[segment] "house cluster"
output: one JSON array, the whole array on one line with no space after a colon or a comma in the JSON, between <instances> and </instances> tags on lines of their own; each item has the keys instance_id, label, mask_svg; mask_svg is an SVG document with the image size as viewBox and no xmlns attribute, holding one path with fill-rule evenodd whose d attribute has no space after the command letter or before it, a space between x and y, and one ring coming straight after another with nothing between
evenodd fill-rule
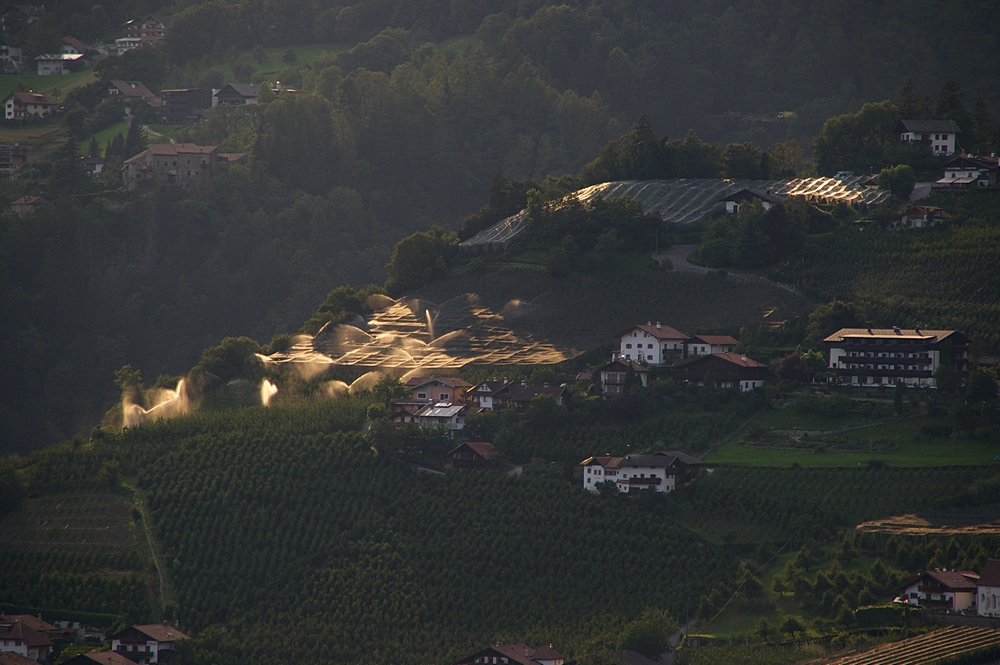
<instances>
[{"instance_id":1,"label":"house cluster","mask_svg":"<svg viewBox=\"0 0 1000 665\"><path fill-rule=\"evenodd\" d=\"M560 406L565 404L568 394L565 386L537 386L505 379L485 381L474 385L456 377L428 377L411 379L405 384L410 396L392 401L392 420L399 425L442 426L454 431L464 429L468 416L481 411L500 411L511 407L520 412L526 411L531 405L533 399L542 395L548 395Z\"/></svg>"},{"instance_id":2,"label":"house cluster","mask_svg":"<svg viewBox=\"0 0 1000 665\"><path fill-rule=\"evenodd\" d=\"M600 483L613 482L619 493L627 494L647 489L652 489L657 492L669 492L681 485L688 483L700 474L704 466L703 461L690 455L677 451L664 451L646 455L641 454L619 457L606 455L589 457L579 463L583 470L583 488L597 493Z\"/></svg>"},{"instance_id":3,"label":"house cluster","mask_svg":"<svg viewBox=\"0 0 1000 665\"><path fill-rule=\"evenodd\" d=\"M948 366L960 377L967 375L969 360L969 338L954 330L905 329L894 327L889 329L867 328L844 328L823 339L828 351L828 367L833 372L832 381L861 386L889 386L899 384L917 387L937 387L936 372L943 366Z\"/></svg>"},{"instance_id":4,"label":"house cluster","mask_svg":"<svg viewBox=\"0 0 1000 665\"><path fill-rule=\"evenodd\" d=\"M1000 618L1000 559L990 559L986 563L981 572L938 569L927 571L906 581L898 588L899 594L896 601L923 608L971 614L983 617Z\"/></svg>"},{"instance_id":5,"label":"house cluster","mask_svg":"<svg viewBox=\"0 0 1000 665\"><path fill-rule=\"evenodd\" d=\"M734 388L745 392L762 387L771 373L766 365L735 352L738 341L729 335L688 335L668 326L648 322L630 328L617 334L619 349L613 356L611 362L597 370L602 392L607 397L617 396L623 392L627 378L631 372L645 387L648 382L648 373L651 367L674 366L675 376L682 381L722 388Z\"/></svg>"},{"instance_id":6,"label":"house cluster","mask_svg":"<svg viewBox=\"0 0 1000 665\"><path fill-rule=\"evenodd\" d=\"M984 157L965 154L960 154L945 163L943 177L933 183L932 188L936 190L963 190L996 186L1000 169L1000 158L993 154Z\"/></svg>"},{"instance_id":7,"label":"house cluster","mask_svg":"<svg viewBox=\"0 0 1000 665\"><path fill-rule=\"evenodd\" d=\"M79 622L65 620L52 623L44 620L39 615L19 614L15 615L0 615L0 664L5 665L33 665L50 660L56 641L66 644L81 643L85 637L96 637L104 641L105 634L93 631ZM147 665L158 663L169 663L174 655L176 642L189 637L169 624L131 625L111 636L111 651L81 654L65 662L75 665Z\"/></svg>"}]
</instances>

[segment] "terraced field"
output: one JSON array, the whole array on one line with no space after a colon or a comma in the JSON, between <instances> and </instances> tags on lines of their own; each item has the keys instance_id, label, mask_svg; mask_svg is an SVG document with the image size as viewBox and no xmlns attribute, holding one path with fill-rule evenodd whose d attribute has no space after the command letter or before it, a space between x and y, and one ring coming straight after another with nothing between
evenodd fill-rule
<instances>
[{"instance_id":1,"label":"terraced field","mask_svg":"<svg viewBox=\"0 0 1000 665\"><path fill-rule=\"evenodd\" d=\"M580 190L570 195L584 202L599 196L606 198L630 197L640 202L646 212L659 215L664 222L689 225L705 220L723 209L722 198L746 188L768 191L779 196L795 197L818 203L842 202L861 207L877 206L886 202L890 196L887 191L864 185L868 176L841 179L833 178L803 178L787 180L768 180L679 179L648 181L620 181L597 184ZM527 227L527 212L522 210L460 244L464 252L493 251L504 248Z\"/></svg>"},{"instance_id":2,"label":"terraced field","mask_svg":"<svg viewBox=\"0 0 1000 665\"><path fill-rule=\"evenodd\" d=\"M867 651L837 658L830 661L825 661L825 665L931 665L949 662L959 657L982 653L986 663L991 654L1000 658L1000 633L990 628L970 627L957 627L953 626L917 637L878 646Z\"/></svg>"},{"instance_id":3,"label":"terraced field","mask_svg":"<svg viewBox=\"0 0 1000 665\"><path fill-rule=\"evenodd\" d=\"M126 498L113 494L83 494L26 499L22 508L0 519L0 549L20 551L58 551L76 554L118 555L135 549L135 534L130 515L131 504Z\"/></svg>"}]
</instances>

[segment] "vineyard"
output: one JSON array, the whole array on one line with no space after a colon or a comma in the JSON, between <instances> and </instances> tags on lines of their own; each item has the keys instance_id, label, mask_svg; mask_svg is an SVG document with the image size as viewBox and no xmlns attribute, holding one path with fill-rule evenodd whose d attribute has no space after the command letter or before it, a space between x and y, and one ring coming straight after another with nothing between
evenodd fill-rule
<instances>
[{"instance_id":1,"label":"vineyard","mask_svg":"<svg viewBox=\"0 0 1000 665\"><path fill-rule=\"evenodd\" d=\"M645 212L659 216L665 223L687 225L701 222L725 209L721 199L746 188L750 188L819 203L834 203L839 202L862 207L873 207L884 204L890 199L887 191L865 186L868 177L853 177L845 179L827 178L807 178L765 181L759 180L679 179L664 180L607 182L582 189L569 195L584 203L598 196L608 199L627 197L640 201ZM506 248L529 225L526 212L522 211L480 232L473 237L461 243L461 248L467 252L494 251Z\"/></svg>"},{"instance_id":2,"label":"vineyard","mask_svg":"<svg viewBox=\"0 0 1000 665\"><path fill-rule=\"evenodd\" d=\"M980 479L993 477L998 471L989 467L890 468L886 467L785 469L760 467L722 467L701 482L678 490L673 498L677 500L680 520L718 533L730 530L737 535L755 539L764 534L790 534L799 529L819 534L833 532L839 527L850 526L872 519L910 511L930 510L939 500L950 496Z\"/></svg>"},{"instance_id":3,"label":"vineyard","mask_svg":"<svg viewBox=\"0 0 1000 665\"><path fill-rule=\"evenodd\" d=\"M950 627L897 642L881 645L865 652L841 657L833 660L825 661L825 665L933 665L938 663L959 662L967 663L976 662L987 662L1000 655L1000 635L993 628L965 627ZM968 657L981 654L982 660L972 660Z\"/></svg>"}]
</instances>

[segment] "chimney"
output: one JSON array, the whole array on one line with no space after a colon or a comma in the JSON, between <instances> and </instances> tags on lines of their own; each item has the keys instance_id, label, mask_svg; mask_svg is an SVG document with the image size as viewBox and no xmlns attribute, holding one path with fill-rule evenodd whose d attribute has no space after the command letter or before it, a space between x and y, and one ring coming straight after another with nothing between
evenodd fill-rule
<instances>
[{"instance_id":1,"label":"chimney","mask_svg":"<svg viewBox=\"0 0 1000 665\"><path fill-rule=\"evenodd\" d=\"M748 359L746 355L745 354L741 356L741 358L743 362L747 362Z\"/></svg>"},{"instance_id":2,"label":"chimney","mask_svg":"<svg viewBox=\"0 0 1000 665\"><path fill-rule=\"evenodd\" d=\"M663 328L662 327L660 322L657 322L656 324L656 328L659 329Z\"/></svg>"}]
</instances>

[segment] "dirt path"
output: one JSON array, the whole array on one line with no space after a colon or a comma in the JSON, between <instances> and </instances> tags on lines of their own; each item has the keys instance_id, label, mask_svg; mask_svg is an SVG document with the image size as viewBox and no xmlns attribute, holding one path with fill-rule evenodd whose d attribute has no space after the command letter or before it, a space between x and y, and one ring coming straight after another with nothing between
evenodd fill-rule
<instances>
[{"instance_id":1,"label":"dirt path","mask_svg":"<svg viewBox=\"0 0 1000 665\"><path fill-rule=\"evenodd\" d=\"M687 259L697 249L699 245L677 245L664 253L652 255L654 259L659 261L663 258L669 259L675 271L702 274L709 273L713 269L692 263ZM791 287L763 278L752 275L748 275L727 270L726 274L727 278L735 281L747 283L756 282L769 285L796 295L801 295Z\"/></svg>"},{"instance_id":2,"label":"dirt path","mask_svg":"<svg viewBox=\"0 0 1000 665\"><path fill-rule=\"evenodd\" d=\"M795 438L800 438L805 435L811 436L815 436L840 433L857 430L898 421L913 417L917 414L911 414L904 416L900 416L832 429L826 430L786 429L772 429L771 432Z\"/></svg>"},{"instance_id":3,"label":"dirt path","mask_svg":"<svg viewBox=\"0 0 1000 665\"><path fill-rule=\"evenodd\" d=\"M161 609L165 614L167 601L167 586L165 577L150 530L148 513L141 495L137 488L127 483L122 484L134 493L136 506L142 517L143 529L158 576L159 586L159 592L161 603Z\"/></svg>"}]
</instances>

